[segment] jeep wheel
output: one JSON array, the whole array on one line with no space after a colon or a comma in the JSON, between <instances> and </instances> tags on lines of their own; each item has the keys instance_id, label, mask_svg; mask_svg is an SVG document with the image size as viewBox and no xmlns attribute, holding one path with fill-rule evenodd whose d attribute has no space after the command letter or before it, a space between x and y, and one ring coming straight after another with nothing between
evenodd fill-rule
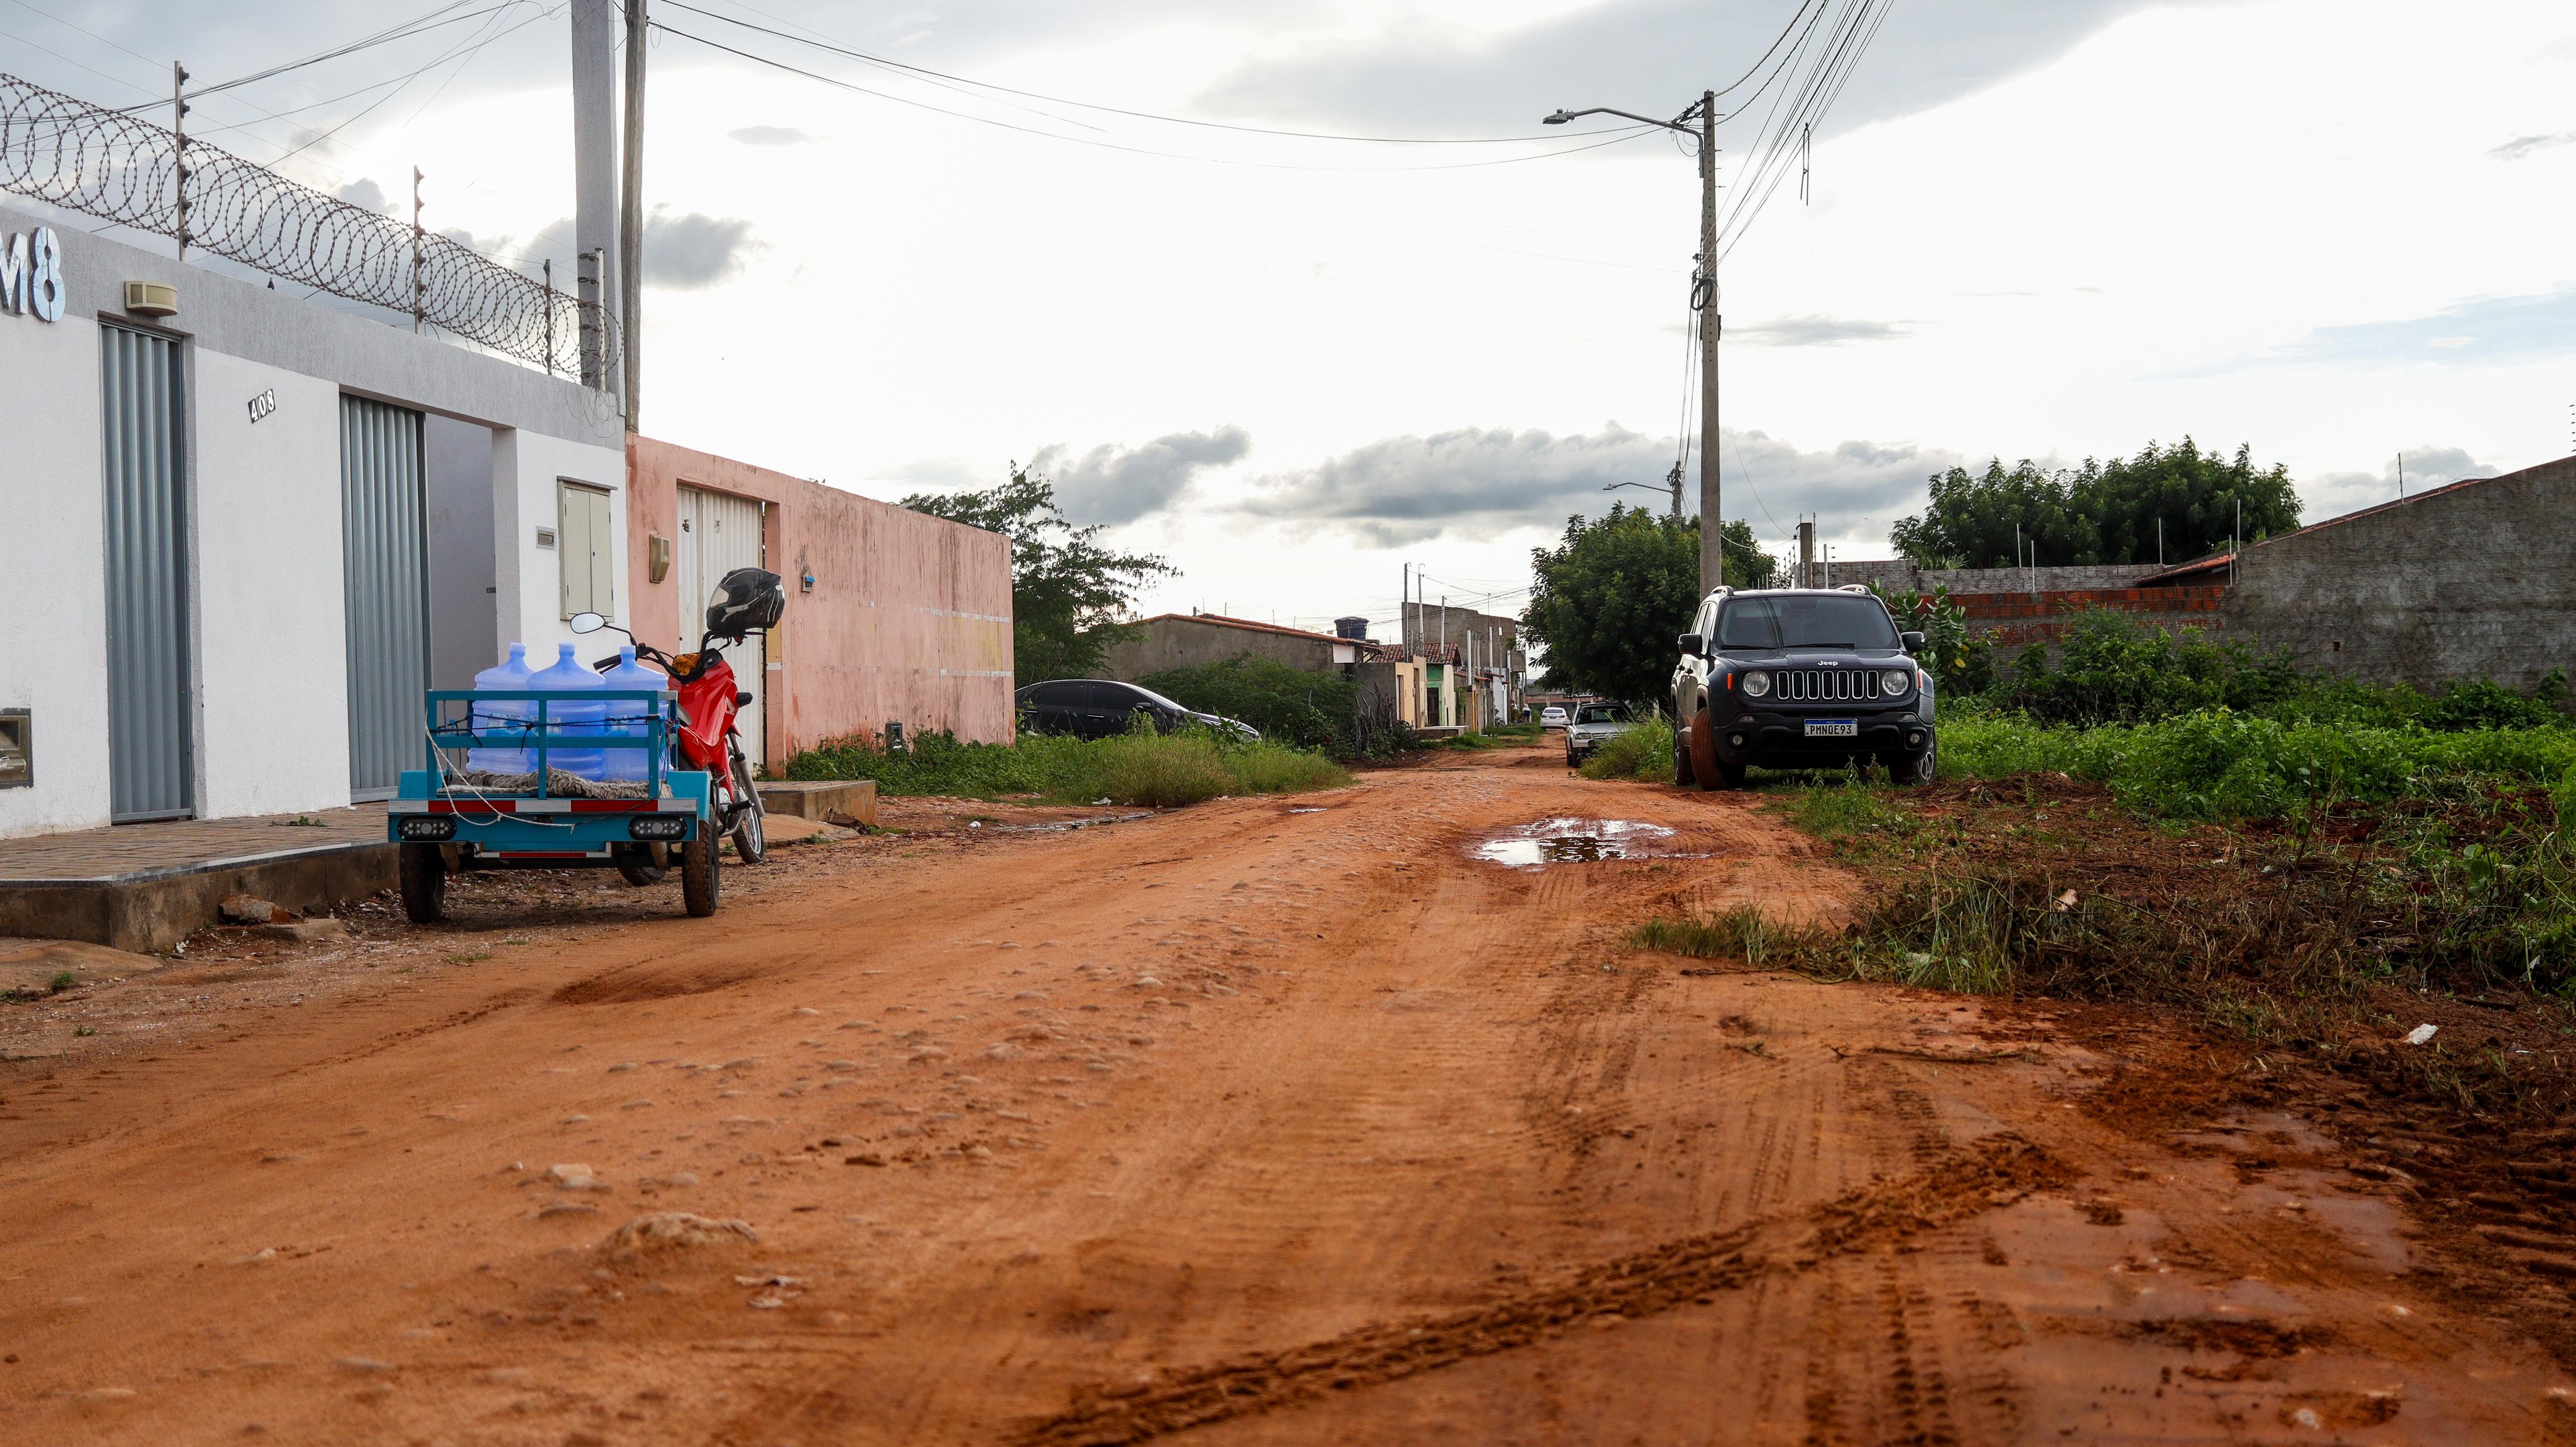
<instances>
[{"instance_id":1,"label":"jeep wheel","mask_svg":"<svg viewBox=\"0 0 2576 1447\"><path fill-rule=\"evenodd\" d=\"M1716 790L1734 787L1741 780L1741 769L1734 770L1732 777L1718 759L1715 746L1716 733L1710 709L1704 704L1695 716L1690 732L1690 761L1692 773L1701 790Z\"/></svg>"},{"instance_id":2,"label":"jeep wheel","mask_svg":"<svg viewBox=\"0 0 2576 1447\"><path fill-rule=\"evenodd\" d=\"M1906 787L1928 784L1935 780L1937 772L1937 741L1920 755L1910 759L1899 756L1889 756L1882 760L1889 774L1892 785Z\"/></svg>"}]
</instances>

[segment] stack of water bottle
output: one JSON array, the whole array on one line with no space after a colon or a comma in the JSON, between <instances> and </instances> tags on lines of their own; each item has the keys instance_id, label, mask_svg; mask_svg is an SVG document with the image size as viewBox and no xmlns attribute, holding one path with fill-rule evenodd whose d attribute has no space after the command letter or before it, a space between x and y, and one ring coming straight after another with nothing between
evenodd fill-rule
<instances>
[{"instance_id":1,"label":"stack of water bottle","mask_svg":"<svg viewBox=\"0 0 2576 1447\"><path fill-rule=\"evenodd\" d=\"M577 741L548 743L545 752L548 771L594 782L642 782L648 777L653 705L639 701L582 697L604 691L663 691L671 685L663 673L638 663L632 646L621 647L619 665L603 675L578 662L573 643L562 643L556 663L542 670L530 670L524 644L513 643L506 660L475 675L477 692L546 692L564 695L544 702L545 726ZM539 706L534 700L476 701L472 708L474 730L481 734L515 734L537 727ZM533 776L538 752L533 743L524 748L478 747L468 751L467 768L478 775Z\"/></svg>"}]
</instances>

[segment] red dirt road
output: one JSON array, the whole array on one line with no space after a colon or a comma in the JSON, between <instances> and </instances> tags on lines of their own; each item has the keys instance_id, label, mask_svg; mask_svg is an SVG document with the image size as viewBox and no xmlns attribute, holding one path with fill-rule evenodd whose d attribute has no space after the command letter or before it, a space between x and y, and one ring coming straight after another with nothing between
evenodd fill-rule
<instances>
[{"instance_id":1,"label":"red dirt road","mask_svg":"<svg viewBox=\"0 0 2576 1447\"><path fill-rule=\"evenodd\" d=\"M352 949L181 965L85 994L94 1037L31 1005L0 1012L0 1437L12 1442L591 1444L1260 1443L2553 1442L2576 1430L2576 1379L2502 1327L2458 1312L2414 1263L2400 1205L2290 1116L2128 1134L2082 1106L2112 1063L2027 1012L2005 1019L1953 998L1735 969L1706 975L1621 943L1638 919L1749 899L1808 915L1840 909L1855 884L1745 798L1582 781L1532 748L1374 775L1335 795L1217 803L1103 828L1021 833L990 827L810 847L732 874L717 918L680 918L674 889L598 896L585 876L553 913L508 890L469 891L453 928L378 928ZM1504 869L1466 851L1488 831L1568 814L1665 823L1679 857ZM748 1223L759 1239L613 1251L620 1225L673 1210ZM554 1165L586 1166L592 1189L546 1180Z\"/></svg>"}]
</instances>

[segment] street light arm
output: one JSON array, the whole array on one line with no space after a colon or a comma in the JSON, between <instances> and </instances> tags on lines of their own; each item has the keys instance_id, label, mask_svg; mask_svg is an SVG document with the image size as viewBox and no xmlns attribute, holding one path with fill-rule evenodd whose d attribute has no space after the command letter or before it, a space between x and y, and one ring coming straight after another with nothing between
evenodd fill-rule
<instances>
[{"instance_id":1,"label":"street light arm","mask_svg":"<svg viewBox=\"0 0 2576 1447\"><path fill-rule=\"evenodd\" d=\"M1608 114L1641 123L1696 135L1696 131L1689 126L1673 121L1661 120L1610 108L1592 108L1579 111L1560 110L1542 120L1542 124L1563 124L1580 117L1598 114Z\"/></svg>"}]
</instances>

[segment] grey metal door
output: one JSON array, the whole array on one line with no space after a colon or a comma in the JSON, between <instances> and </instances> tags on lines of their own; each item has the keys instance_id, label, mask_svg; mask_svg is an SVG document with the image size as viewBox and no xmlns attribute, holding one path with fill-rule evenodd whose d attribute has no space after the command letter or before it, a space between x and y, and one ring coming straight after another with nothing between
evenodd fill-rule
<instances>
[{"instance_id":1,"label":"grey metal door","mask_svg":"<svg viewBox=\"0 0 2576 1447\"><path fill-rule=\"evenodd\" d=\"M345 394L342 398L343 529L351 785L352 799L390 798L405 767L424 758L422 696L429 679L425 502L421 413Z\"/></svg>"},{"instance_id":2,"label":"grey metal door","mask_svg":"<svg viewBox=\"0 0 2576 1447\"><path fill-rule=\"evenodd\" d=\"M179 344L168 337L102 324L103 493L105 501L107 664L110 698L111 816L117 823L183 817L193 813L193 741L188 632L188 523L183 465L184 403Z\"/></svg>"}]
</instances>

